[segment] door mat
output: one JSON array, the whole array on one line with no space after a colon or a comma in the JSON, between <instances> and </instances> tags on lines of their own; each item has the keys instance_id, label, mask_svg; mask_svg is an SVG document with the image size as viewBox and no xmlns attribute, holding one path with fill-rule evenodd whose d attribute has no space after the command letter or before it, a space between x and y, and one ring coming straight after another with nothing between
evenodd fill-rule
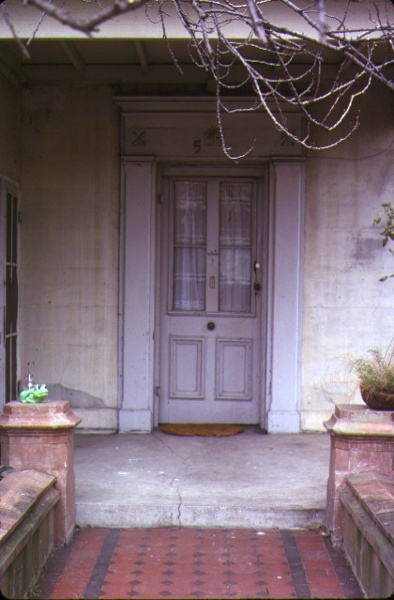
<instances>
[{"instance_id":1,"label":"door mat","mask_svg":"<svg viewBox=\"0 0 394 600\"><path fill-rule=\"evenodd\" d=\"M191 424L183 423L181 424L170 424L161 426L161 431L170 434L181 436L231 436L244 432L244 427L238 425L218 424Z\"/></svg>"}]
</instances>

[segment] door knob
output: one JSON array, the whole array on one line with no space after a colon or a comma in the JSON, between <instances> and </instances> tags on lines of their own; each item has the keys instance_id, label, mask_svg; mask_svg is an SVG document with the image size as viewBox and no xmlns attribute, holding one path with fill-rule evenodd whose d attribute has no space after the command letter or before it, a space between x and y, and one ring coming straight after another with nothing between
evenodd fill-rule
<instances>
[{"instance_id":1,"label":"door knob","mask_svg":"<svg viewBox=\"0 0 394 600\"><path fill-rule=\"evenodd\" d=\"M207 325L207 327L210 331L214 330L216 326L214 322L213 321L209 321Z\"/></svg>"}]
</instances>

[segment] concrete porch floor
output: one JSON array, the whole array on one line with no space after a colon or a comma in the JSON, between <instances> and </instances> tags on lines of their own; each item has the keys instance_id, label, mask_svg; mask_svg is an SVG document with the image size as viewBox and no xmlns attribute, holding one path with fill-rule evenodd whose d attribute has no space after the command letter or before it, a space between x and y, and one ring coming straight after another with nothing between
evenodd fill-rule
<instances>
[{"instance_id":1,"label":"concrete porch floor","mask_svg":"<svg viewBox=\"0 0 394 600\"><path fill-rule=\"evenodd\" d=\"M124 528L176 526L209 528L214 527L265 529L273 528L292 529L316 527L324 522L329 459L330 437L326 433L292 435L278 434L266 434L257 428L250 427L240 434L229 437L179 437L156 430L150 434L97 435L77 433L75 437L75 462L77 526Z\"/></svg>"}]
</instances>

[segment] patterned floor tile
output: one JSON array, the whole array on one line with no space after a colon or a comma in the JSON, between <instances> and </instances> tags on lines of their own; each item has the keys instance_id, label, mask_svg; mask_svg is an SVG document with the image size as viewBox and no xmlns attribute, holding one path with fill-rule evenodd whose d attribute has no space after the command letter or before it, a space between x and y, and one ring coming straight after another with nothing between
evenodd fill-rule
<instances>
[{"instance_id":1,"label":"patterned floor tile","mask_svg":"<svg viewBox=\"0 0 394 600\"><path fill-rule=\"evenodd\" d=\"M178 528L154 528L150 529L85 529L77 531L69 546L56 549L39 584L40 596L43 600L59 598L136 599L162 599L275 598L362 598L361 593L343 554L332 547L329 540L313 531L296 531L214 530Z\"/></svg>"}]
</instances>

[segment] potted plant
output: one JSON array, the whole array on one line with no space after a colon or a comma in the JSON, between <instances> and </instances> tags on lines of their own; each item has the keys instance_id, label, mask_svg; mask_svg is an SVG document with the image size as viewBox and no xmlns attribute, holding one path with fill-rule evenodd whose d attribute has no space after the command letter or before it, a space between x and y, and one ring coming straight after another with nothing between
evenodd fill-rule
<instances>
[{"instance_id":1,"label":"potted plant","mask_svg":"<svg viewBox=\"0 0 394 600\"><path fill-rule=\"evenodd\" d=\"M365 403L371 408L375 410L394 410L394 346L392 342L386 352L382 352L379 348L370 349L368 357L353 359L352 364L358 376L361 395Z\"/></svg>"}]
</instances>

